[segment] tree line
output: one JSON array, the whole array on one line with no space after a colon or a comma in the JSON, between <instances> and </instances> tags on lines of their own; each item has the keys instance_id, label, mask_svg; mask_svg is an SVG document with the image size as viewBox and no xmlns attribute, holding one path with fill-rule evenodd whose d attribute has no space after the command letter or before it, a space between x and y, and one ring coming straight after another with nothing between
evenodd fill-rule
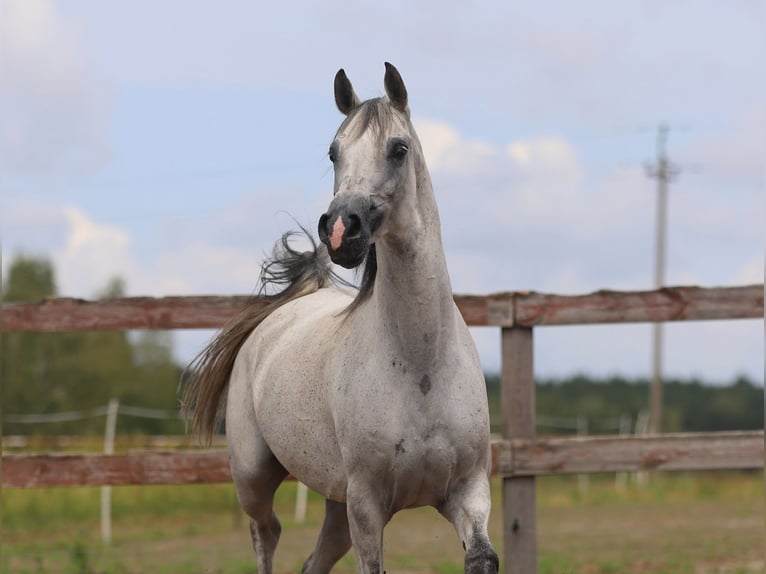
<instances>
[{"instance_id":1,"label":"tree line","mask_svg":"<svg viewBox=\"0 0 766 574\"><path fill-rule=\"evenodd\" d=\"M36 333L8 332L3 334L0 346L1 411L6 414L36 414L86 410L105 405L112 397L126 405L178 411L178 389L184 367L174 359L172 333L159 331L105 332ZM762 429L764 422L764 388L742 376L725 385L709 385L697 380L665 380L663 428L665 432L687 432ZM561 379L541 379L536 382L537 414L564 419L587 418L589 433L615 433L614 421L627 414L633 422L648 406L649 384L647 380L612 377L599 379L579 375ZM46 258L18 255L11 263L1 292L4 302L31 302L58 295L53 265ZM100 417L74 422L26 424L3 420L3 434L86 434L103 432L104 420ZM118 420L118 433L183 434L184 426L180 420L147 419L121 416ZM498 375L486 375L494 431L499 431L500 409L500 383ZM96 299L125 296L125 283L119 278L112 278L96 295ZM539 428L539 433L573 432L573 429Z\"/></svg>"},{"instance_id":2,"label":"tree line","mask_svg":"<svg viewBox=\"0 0 766 574\"><path fill-rule=\"evenodd\" d=\"M742 375L731 381L718 384L708 384L696 379L668 379L663 382L663 432L694 432L764 429L764 388ZM536 413L550 417L570 418L587 417L589 434L616 433L614 422L626 414L633 422L632 432L639 414L648 409L649 381L641 378L631 379L618 376L595 378L584 375L555 379L541 379L536 381ZM486 376L491 412L498 417L500 413L500 379L498 375ZM564 429L538 428L540 434L555 434L574 431Z\"/></svg>"}]
</instances>

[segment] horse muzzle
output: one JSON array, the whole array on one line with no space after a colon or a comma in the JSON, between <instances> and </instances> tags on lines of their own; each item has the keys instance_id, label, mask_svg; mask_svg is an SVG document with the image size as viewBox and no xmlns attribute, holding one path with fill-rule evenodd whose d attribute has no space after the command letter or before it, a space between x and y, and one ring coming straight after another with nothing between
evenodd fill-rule
<instances>
[{"instance_id":1,"label":"horse muzzle","mask_svg":"<svg viewBox=\"0 0 766 574\"><path fill-rule=\"evenodd\" d=\"M331 260L335 263L349 269L359 266L364 260L367 254L373 233L379 227L382 217L381 210L374 205L367 196L355 194L338 194L332 201L327 212L320 217L318 225L318 232L320 240L327 246Z\"/></svg>"}]
</instances>

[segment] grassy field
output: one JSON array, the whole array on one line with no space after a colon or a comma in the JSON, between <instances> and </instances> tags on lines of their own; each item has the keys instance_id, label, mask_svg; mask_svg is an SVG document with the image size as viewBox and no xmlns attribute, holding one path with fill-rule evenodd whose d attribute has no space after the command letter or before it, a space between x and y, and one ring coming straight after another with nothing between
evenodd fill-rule
<instances>
[{"instance_id":1,"label":"grassy field","mask_svg":"<svg viewBox=\"0 0 766 574\"><path fill-rule=\"evenodd\" d=\"M538 479L538 524L539 570L541 574L618 574L643 573L692 574L742 574L763 571L764 486L763 473L654 474L643 488L630 482L623 490L616 489L613 475L592 476L586 490L578 486L577 477L553 477ZM113 542L107 549L99 542L100 488L8 490L3 491L2 574L46 573L153 574L250 573L256 571L245 520L237 508L231 485L174 486L121 487L113 489ZM430 508L399 513L385 531L387 572L426 572L445 574L462 572L462 549L451 526ZM297 572L314 545L323 510L321 498L310 494L306 523L294 523L295 484L287 482L278 492L277 507L284 529L276 559L276 572ZM497 551L502 555L499 481L493 481L494 510L489 528ZM337 572L355 572L355 560L350 553L335 567Z\"/></svg>"}]
</instances>

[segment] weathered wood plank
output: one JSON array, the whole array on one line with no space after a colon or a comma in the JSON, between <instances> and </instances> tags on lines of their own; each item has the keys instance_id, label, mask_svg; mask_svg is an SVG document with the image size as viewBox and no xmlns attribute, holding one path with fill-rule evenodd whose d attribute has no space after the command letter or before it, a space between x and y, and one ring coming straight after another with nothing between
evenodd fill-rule
<instances>
[{"instance_id":1,"label":"weathered wood plank","mask_svg":"<svg viewBox=\"0 0 766 574\"><path fill-rule=\"evenodd\" d=\"M554 438L537 438L533 440L511 440L496 443L494 456L497 463L496 474L500 476L535 476L551 474L569 474L611 472L630 472L651 470L664 471L686 471L764 468L764 433L760 431L743 432L688 433L636 436L601 436Z\"/></svg>"},{"instance_id":2,"label":"weathered wood plank","mask_svg":"<svg viewBox=\"0 0 766 574\"><path fill-rule=\"evenodd\" d=\"M714 288L688 287L669 287L656 291L621 292L601 291L585 295L567 296L529 292L501 293L484 296L455 295L455 300L467 323L472 326L529 326L724 319L763 318L763 284L740 287ZM189 296L185 297L137 297L100 301L60 298L48 299L35 303L5 303L2 308L2 322L4 331L50 331L219 328L247 303L254 299L249 296Z\"/></svg>"},{"instance_id":3,"label":"weathered wood plank","mask_svg":"<svg viewBox=\"0 0 766 574\"><path fill-rule=\"evenodd\" d=\"M501 377L501 406L503 422L502 433L505 441L524 440L533 440L536 432L536 407L533 356L533 332L531 327L516 326L501 329L502 366ZM506 473L503 477L503 574L535 574L537 570L536 502L535 476L524 476Z\"/></svg>"},{"instance_id":4,"label":"weathered wood plank","mask_svg":"<svg viewBox=\"0 0 766 574\"><path fill-rule=\"evenodd\" d=\"M670 471L684 471L764 468L764 435L762 431L670 434L665 435L632 437L610 436L555 438L497 439L492 442L493 474L502 477L513 476L523 478L542 475L611 472L629 472L645 470ZM147 484L191 484L226 482L230 480L226 449L199 451L142 452L114 455L92 454L20 454L3 456L2 487L13 488Z\"/></svg>"},{"instance_id":5,"label":"weathered wood plank","mask_svg":"<svg viewBox=\"0 0 766 574\"><path fill-rule=\"evenodd\" d=\"M529 326L673 321L762 318L764 310L764 289L763 284L739 287L712 288L690 287L668 287L652 291L621 292L615 291L600 291L586 295L572 296L550 295L531 292L516 294L514 324Z\"/></svg>"},{"instance_id":6,"label":"weathered wood plank","mask_svg":"<svg viewBox=\"0 0 766 574\"><path fill-rule=\"evenodd\" d=\"M251 296L180 296L159 298L145 297L134 297L94 301L66 298L53 298L34 303L4 303L2 310L3 330L8 331L55 331L157 329L178 329L219 328L235 315L237 311L253 300Z\"/></svg>"},{"instance_id":7,"label":"weathered wood plank","mask_svg":"<svg viewBox=\"0 0 766 574\"><path fill-rule=\"evenodd\" d=\"M192 484L229 482L231 478L226 449L205 451L167 452L148 452L117 455L93 454L61 454L7 455L3 457L3 487L13 487L28 488L32 487L161 484Z\"/></svg>"}]
</instances>

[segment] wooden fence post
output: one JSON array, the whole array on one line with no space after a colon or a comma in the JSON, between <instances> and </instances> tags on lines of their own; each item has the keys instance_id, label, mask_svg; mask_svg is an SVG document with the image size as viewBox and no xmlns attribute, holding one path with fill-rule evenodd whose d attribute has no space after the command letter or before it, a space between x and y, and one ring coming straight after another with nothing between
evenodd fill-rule
<instances>
[{"instance_id":1,"label":"wooden fence post","mask_svg":"<svg viewBox=\"0 0 766 574\"><path fill-rule=\"evenodd\" d=\"M501 382L501 400L503 421L502 430L503 438L534 438L536 430L535 386L533 372L533 330L528 327L507 327L502 329ZM535 476L524 477L508 477L503 479L503 534L504 574L537 574L536 503Z\"/></svg>"},{"instance_id":2,"label":"wooden fence post","mask_svg":"<svg viewBox=\"0 0 766 574\"><path fill-rule=\"evenodd\" d=\"M104 454L111 455L114 453L114 444L115 440L117 419L119 407L119 400L115 398L111 398L107 407L105 432L104 447ZM101 487L101 524L102 542L105 544L111 544L111 486L107 485Z\"/></svg>"}]
</instances>

